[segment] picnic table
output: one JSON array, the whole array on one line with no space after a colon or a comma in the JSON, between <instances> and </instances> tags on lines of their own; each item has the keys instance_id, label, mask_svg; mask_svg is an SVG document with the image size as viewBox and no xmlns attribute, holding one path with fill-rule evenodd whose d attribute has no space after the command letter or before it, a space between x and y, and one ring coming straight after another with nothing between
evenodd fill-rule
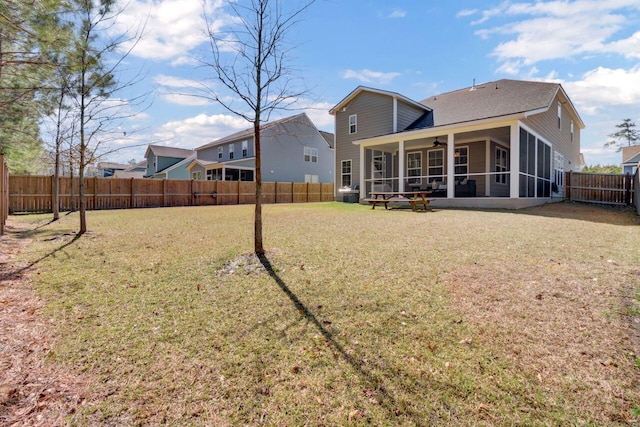
<instances>
[{"instance_id":1,"label":"picnic table","mask_svg":"<svg viewBox=\"0 0 640 427\"><path fill-rule=\"evenodd\" d=\"M372 209L375 209L376 205L381 204L388 210L388 203L401 203L405 202L410 204L413 211L416 211L416 205L422 205L425 211L431 201L436 200L425 197L431 194L431 191L412 190L410 191L395 192L389 191L378 191L370 192L371 197L364 200L372 205Z\"/></svg>"}]
</instances>

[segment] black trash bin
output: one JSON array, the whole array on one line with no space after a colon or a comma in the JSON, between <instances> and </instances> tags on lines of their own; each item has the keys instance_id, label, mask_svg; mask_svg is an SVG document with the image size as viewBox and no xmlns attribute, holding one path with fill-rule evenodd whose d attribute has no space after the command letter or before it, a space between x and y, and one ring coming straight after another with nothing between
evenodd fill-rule
<instances>
[{"instance_id":1,"label":"black trash bin","mask_svg":"<svg viewBox=\"0 0 640 427\"><path fill-rule=\"evenodd\" d=\"M357 185L356 187L352 188L342 188L338 191L342 194L342 201L346 203L358 203L359 199L359 189Z\"/></svg>"}]
</instances>

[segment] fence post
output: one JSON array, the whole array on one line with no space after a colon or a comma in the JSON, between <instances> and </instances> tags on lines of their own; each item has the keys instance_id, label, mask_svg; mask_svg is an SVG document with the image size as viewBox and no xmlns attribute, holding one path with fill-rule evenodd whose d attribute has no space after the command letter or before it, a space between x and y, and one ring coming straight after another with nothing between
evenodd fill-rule
<instances>
[{"instance_id":1,"label":"fence post","mask_svg":"<svg viewBox=\"0 0 640 427\"><path fill-rule=\"evenodd\" d=\"M132 176L130 184L130 208L134 208L134 179Z\"/></svg>"},{"instance_id":2,"label":"fence post","mask_svg":"<svg viewBox=\"0 0 640 427\"><path fill-rule=\"evenodd\" d=\"M162 184L162 207L166 207L166 179L163 179Z\"/></svg>"},{"instance_id":3,"label":"fence post","mask_svg":"<svg viewBox=\"0 0 640 427\"><path fill-rule=\"evenodd\" d=\"M632 176L628 173L626 173L624 178L625 198L625 203L627 206L631 206L632 202L631 196L632 190L632 179L631 181Z\"/></svg>"},{"instance_id":4,"label":"fence post","mask_svg":"<svg viewBox=\"0 0 640 427\"><path fill-rule=\"evenodd\" d=\"M565 173L565 199L571 201L571 171Z\"/></svg>"},{"instance_id":5,"label":"fence post","mask_svg":"<svg viewBox=\"0 0 640 427\"><path fill-rule=\"evenodd\" d=\"M274 197L274 204L277 204L278 190L278 183L276 180L275 184Z\"/></svg>"},{"instance_id":6,"label":"fence post","mask_svg":"<svg viewBox=\"0 0 640 427\"><path fill-rule=\"evenodd\" d=\"M97 176L94 176L93 179L93 210L97 210Z\"/></svg>"}]
</instances>

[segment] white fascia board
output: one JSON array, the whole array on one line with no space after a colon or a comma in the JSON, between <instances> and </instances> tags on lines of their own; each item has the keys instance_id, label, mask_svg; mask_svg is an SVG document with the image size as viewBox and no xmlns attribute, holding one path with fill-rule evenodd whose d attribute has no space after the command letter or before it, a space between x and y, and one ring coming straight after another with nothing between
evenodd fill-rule
<instances>
[{"instance_id":1,"label":"white fascia board","mask_svg":"<svg viewBox=\"0 0 640 427\"><path fill-rule=\"evenodd\" d=\"M403 132L358 140L351 142L355 145L367 146L395 142L399 141L400 139L405 140L425 138L439 136L443 136L449 133L459 133L490 129L500 127L506 127L511 125L514 121L524 119L526 113L518 113L506 116L502 116L498 119L494 118L480 120L472 122L458 123Z\"/></svg>"}]
</instances>

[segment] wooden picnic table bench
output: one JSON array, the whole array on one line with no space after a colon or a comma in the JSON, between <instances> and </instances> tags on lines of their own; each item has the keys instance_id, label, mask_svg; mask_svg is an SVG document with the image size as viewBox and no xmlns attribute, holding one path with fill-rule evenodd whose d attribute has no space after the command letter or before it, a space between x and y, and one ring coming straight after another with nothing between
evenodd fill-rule
<instances>
[{"instance_id":1,"label":"wooden picnic table bench","mask_svg":"<svg viewBox=\"0 0 640 427\"><path fill-rule=\"evenodd\" d=\"M425 211L431 201L436 200L426 198L426 196L431 194L431 192L415 190L416 191L388 192L390 191L372 192L370 193L371 197L364 200L372 205L372 209L375 209L376 205L384 205L386 210L388 207L388 203L401 203L405 202L410 204L413 211L416 211L416 205L422 205Z\"/></svg>"}]
</instances>

